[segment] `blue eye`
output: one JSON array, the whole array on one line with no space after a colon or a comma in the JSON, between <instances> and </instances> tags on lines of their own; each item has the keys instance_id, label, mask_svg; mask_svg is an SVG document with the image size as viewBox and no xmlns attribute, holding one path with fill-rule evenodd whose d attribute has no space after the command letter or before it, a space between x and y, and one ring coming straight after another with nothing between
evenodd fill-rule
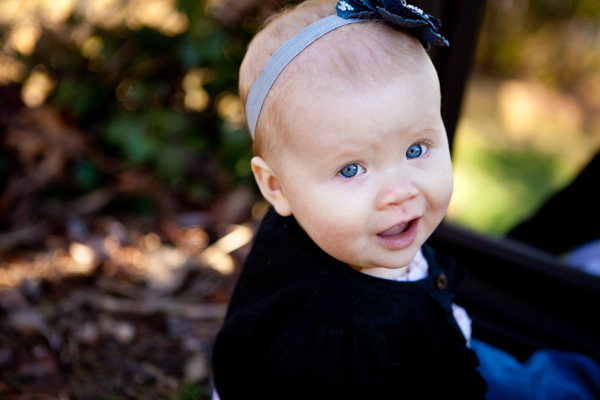
<instances>
[{"instance_id":1,"label":"blue eye","mask_svg":"<svg viewBox=\"0 0 600 400\"><path fill-rule=\"evenodd\" d=\"M407 150L406 154L407 158L412 159L417 158L423 155L427 152L428 149L426 145L421 144L414 144Z\"/></svg>"},{"instance_id":2,"label":"blue eye","mask_svg":"<svg viewBox=\"0 0 600 400\"><path fill-rule=\"evenodd\" d=\"M351 178L357 175L361 174L365 171L364 168L357 164L350 164L345 167L340 171L340 175L347 178Z\"/></svg>"}]
</instances>

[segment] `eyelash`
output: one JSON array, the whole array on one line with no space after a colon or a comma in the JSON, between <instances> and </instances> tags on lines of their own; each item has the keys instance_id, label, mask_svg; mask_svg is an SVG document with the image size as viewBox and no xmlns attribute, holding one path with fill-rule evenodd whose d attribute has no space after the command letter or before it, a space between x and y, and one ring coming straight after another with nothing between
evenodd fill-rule
<instances>
[{"instance_id":1,"label":"eyelash","mask_svg":"<svg viewBox=\"0 0 600 400\"><path fill-rule=\"evenodd\" d=\"M413 145L418 145L418 144L426 146L430 150L433 145L433 143L431 141L427 140L421 140L419 141L414 143Z\"/></svg>"}]
</instances>

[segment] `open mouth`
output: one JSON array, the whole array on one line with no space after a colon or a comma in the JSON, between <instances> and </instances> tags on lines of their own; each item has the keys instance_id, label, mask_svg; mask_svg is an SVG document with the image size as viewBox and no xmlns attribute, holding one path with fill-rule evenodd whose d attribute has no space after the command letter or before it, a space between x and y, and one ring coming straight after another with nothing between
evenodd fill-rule
<instances>
[{"instance_id":1,"label":"open mouth","mask_svg":"<svg viewBox=\"0 0 600 400\"><path fill-rule=\"evenodd\" d=\"M399 224L377 234L376 236L379 242L390 249L401 249L410 246L417 237L419 218L416 218L406 223Z\"/></svg>"},{"instance_id":2,"label":"open mouth","mask_svg":"<svg viewBox=\"0 0 600 400\"><path fill-rule=\"evenodd\" d=\"M378 236L386 237L396 235L404 232L407 230L414 220L412 220L407 223L397 225L391 228L379 233Z\"/></svg>"}]
</instances>

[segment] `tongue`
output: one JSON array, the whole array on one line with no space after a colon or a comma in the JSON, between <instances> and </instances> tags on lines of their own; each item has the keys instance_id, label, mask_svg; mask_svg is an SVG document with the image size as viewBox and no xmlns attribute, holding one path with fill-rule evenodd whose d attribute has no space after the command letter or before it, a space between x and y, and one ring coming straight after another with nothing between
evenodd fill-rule
<instances>
[{"instance_id":1,"label":"tongue","mask_svg":"<svg viewBox=\"0 0 600 400\"><path fill-rule=\"evenodd\" d=\"M403 232L407 228L408 224L408 223L404 224L400 224L378 234L380 236L389 236L398 234Z\"/></svg>"}]
</instances>

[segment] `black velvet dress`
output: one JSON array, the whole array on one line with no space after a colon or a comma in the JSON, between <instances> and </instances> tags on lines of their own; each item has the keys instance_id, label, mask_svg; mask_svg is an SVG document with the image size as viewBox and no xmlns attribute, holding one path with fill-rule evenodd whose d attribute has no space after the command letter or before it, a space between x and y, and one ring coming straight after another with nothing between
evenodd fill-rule
<instances>
[{"instance_id":1,"label":"black velvet dress","mask_svg":"<svg viewBox=\"0 0 600 400\"><path fill-rule=\"evenodd\" d=\"M477 371L478 361L476 355L466 347L465 340L453 316L451 304L454 290L465 274L452 260L437 254L425 245L423 252L429 264L429 277L415 282L399 282L375 278L358 272L323 252L306 234L292 217L280 217L272 208L264 219L234 292L224 324L217 338L213 355L213 369L216 388L222 400L245 399L482 399L487 391L487 386Z\"/></svg>"}]
</instances>

